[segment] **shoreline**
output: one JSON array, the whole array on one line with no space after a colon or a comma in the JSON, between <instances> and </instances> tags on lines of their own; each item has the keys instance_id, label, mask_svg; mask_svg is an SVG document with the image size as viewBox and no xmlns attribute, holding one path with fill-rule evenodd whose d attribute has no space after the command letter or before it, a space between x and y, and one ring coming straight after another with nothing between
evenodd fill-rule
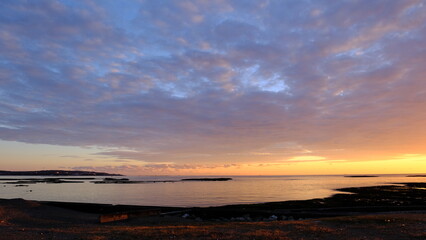
<instances>
[{"instance_id":1,"label":"shoreline","mask_svg":"<svg viewBox=\"0 0 426 240\"><path fill-rule=\"evenodd\" d=\"M354 215L358 213L404 211L426 211L426 182L409 183L396 183L389 185L384 185L364 187L355 187L336 189L335 190L340 192L324 198L317 198L305 200L297 200L244 204L233 204L220 206L200 207L147 206L140 205L111 204L76 202L43 201L31 200L21 200L25 201L34 202L49 206L57 207L87 213L99 214L128 213L144 211L155 209L162 214L177 212L185 212L189 215L187 218L216 221L233 219L239 221L268 220L268 215L282 215L284 218L277 216L277 220L285 220L285 216L289 216L293 219L306 218L317 218L335 216L341 216ZM255 216L255 218L247 217L249 215ZM13 199L0 199L13 201Z\"/></svg>"},{"instance_id":2,"label":"shoreline","mask_svg":"<svg viewBox=\"0 0 426 240\"><path fill-rule=\"evenodd\" d=\"M396 183L393 185L385 185L365 187L358 187L335 189L340 192L329 197L304 200L299 200L272 202L249 204L236 204L220 206L202 207L190 207L152 206L93 204L89 204L90 208L94 210L94 206L98 206L98 214L104 214L118 212L128 212L152 209L159 209L163 213L177 211L185 211L188 215L186 218L211 221L231 221L231 219L239 221L258 221L271 219L274 214L278 220L308 218L317 218L335 216L341 216L354 215L359 213L378 212L405 211L416 211L414 210L426 211L426 183ZM72 208L78 210L76 206L80 205L85 208L85 204L59 203L49 202L50 205Z\"/></svg>"},{"instance_id":3,"label":"shoreline","mask_svg":"<svg viewBox=\"0 0 426 240\"><path fill-rule=\"evenodd\" d=\"M370 239L374 236L378 239L426 239L426 183L421 183L401 183L393 185L338 189L352 194L336 194L330 197L307 200L264 203L258 204L230 205L218 207L190 208L159 207L143 206L39 201L29 201L21 199L0 199L0 231L5 239L17 240L30 239L83 239L87 240L132 239L351 239ZM128 214L127 220L99 223L100 216L109 214Z\"/></svg>"},{"instance_id":4,"label":"shoreline","mask_svg":"<svg viewBox=\"0 0 426 240\"><path fill-rule=\"evenodd\" d=\"M393 175L389 177L382 176L374 179L365 179L367 175L337 175L330 178L319 177L317 182L315 177L303 177L295 179L286 177L282 178L268 178L271 176L262 176L259 181L256 177L226 178L230 183L201 183L204 178L214 182L221 177L209 178L201 177L194 179L200 183L192 183L183 176L175 177L175 179L159 178L101 177L69 177L65 176L47 177L9 177L0 179L5 191L1 194L3 198L22 198L30 200L45 201L86 202L106 204L149 205L171 207L202 207L260 203L297 200L307 200L315 198L325 198L337 193L336 189L354 186L369 186L391 184L397 182L423 182L424 178L420 178L421 175L417 175L413 178L408 175ZM304 181L308 184L306 189L301 185ZM246 187L245 191L240 191L238 187ZM179 183L171 188L170 183ZM199 185L192 189L191 185ZM89 184L100 185L95 187ZM170 193L164 190L171 189ZM155 188L150 184L156 184ZM117 189L112 191L106 189ZM286 184L291 184L288 188ZM281 179L285 182L280 183Z\"/></svg>"}]
</instances>

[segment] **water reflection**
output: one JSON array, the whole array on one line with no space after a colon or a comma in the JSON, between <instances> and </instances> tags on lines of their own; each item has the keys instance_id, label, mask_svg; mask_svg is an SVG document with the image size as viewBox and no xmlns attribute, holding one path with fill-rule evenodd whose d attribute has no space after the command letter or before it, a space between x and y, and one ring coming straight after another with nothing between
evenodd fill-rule
<instances>
[{"instance_id":1,"label":"water reflection","mask_svg":"<svg viewBox=\"0 0 426 240\"><path fill-rule=\"evenodd\" d=\"M66 180L70 183L59 183L53 184L49 181L32 184L20 184L25 186L17 187L13 184L6 184L6 176L0 181L1 185L0 198L21 198L33 200L104 203L117 204L126 204L160 206L179 206L183 207L200 206L215 206L232 204L253 203L293 200L300 200L327 197L337 192L333 189L348 187L373 186L401 182L423 182L425 177L406 177L406 175L379 175L379 177L369 178L349 178L341 176L231 176L233 181L203 182L184 182L176 181L186 176L166 177L162 176L150 177L126 177L133 181L161 181L166 180L170 182L152 182L133 184L94 184L90 180L78 179L78 181ZM99 181L104 178L95 178Z\"/></svg>"}]
</instances>

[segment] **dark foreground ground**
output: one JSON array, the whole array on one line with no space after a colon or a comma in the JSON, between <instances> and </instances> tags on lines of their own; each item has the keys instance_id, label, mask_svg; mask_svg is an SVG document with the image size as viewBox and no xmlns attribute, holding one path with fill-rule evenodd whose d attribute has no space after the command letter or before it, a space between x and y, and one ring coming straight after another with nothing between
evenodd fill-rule
<instances>
[{"instance_id":1,"label":"dark foreground ground","mask_svg":"<svg viewBox=\"0 0 426 240\"><path fill-rule=\"evenodd\" d=\"M353 194L338 194L328 198L303 201L293 201L247 205L240 205L209 208L162 208L89 204L58 203L27 201L20 199L0 200L0 239L83 239L87 240L132 239L399 239L426 239L426 183L410 183L397 185L340 189ZM125 213L130 215L129 220L99 224L99 215L111 213ZM148 210L157 214L154 216L140 216Z\"/></svg>"}]
</instances>

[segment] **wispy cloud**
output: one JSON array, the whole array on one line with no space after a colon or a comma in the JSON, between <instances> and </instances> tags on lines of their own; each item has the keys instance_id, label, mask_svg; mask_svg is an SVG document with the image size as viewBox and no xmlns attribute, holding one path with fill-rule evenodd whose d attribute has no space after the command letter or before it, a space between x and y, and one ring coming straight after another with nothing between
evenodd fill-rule
<instances>
[{"instance_id":1,"label":"wispy cloud","mask_svg":"<svg viewBox=\"0 0 426 240\"><path fill-rule=\"evenodd\" d=\"M162 163L156 163L152 164L139 165L131 164L110 165L94 166L90 165L84 166L75 166L70 169L77 170L94 171L109 172L138 175L144 174L151 175L162 175L160 174L168 175L172 174L175 175L196 174L200 171L211 173L218 173L215 171L219 171L225 169L237 170L243 165L237 164L184 164Z\"/></svg>"},{"instance_id":2,"label":"wispy cloud","mask_svg":"<svg viewBox=\"0 0 426 240\"><path fill-rule=\"evenodd\" d=\"M153 163L174 162L173 168L196 162L211 164L223 164L247 161L296 161L290 157L300 154L320 155L328 159L374 159L410 153L425 154L426 130L426 88L424 64L426 60L426 17L423 1L361 1L347 2L325 1L118 1L4 1L0 5L0 140L75 146L100 146L132 151L112 150L99 153L120 159L134 160ZM158 168L167 165L151 165ZM126 9L124 14L117 9Z\"/></svg>"}]
</instances>

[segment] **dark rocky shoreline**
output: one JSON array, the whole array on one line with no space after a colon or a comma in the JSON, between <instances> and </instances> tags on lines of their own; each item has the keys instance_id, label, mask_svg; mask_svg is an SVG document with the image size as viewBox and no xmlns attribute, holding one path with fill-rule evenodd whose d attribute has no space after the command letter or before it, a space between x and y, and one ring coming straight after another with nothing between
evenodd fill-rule
<instances>
[{"instance_id":1,"label":"dark rocky shoreline","mask_svg":"<svg viewBox=\"0 0 426 240\"><path fill-rule=\"evenodd\" d=\"M231 205L215 207L197 207L191 208L169 207L142 206L76 203L52 202L41 202L44 204L52 206L66 208L79 211L99 214L124 213L137 213L143 211L153 210L158 211L158 215L165 215L183 218L196 221L212 221L217 222L240 221L268 221L283 220L306 219L327 217L356 215L361 214L390 212L401 211L426 211L426 183L396 183L393 185L387 185L368 187L343 188L337 190L344 193L336 194L330 197L307 200L262 203L256 204Z\"/></svg>"},{"instance_id":2,"label":"dark rocky shoreline","mask_svg":"<svg viewBox=\"0 0 426 240\"><path fill-rule=\"evenodd\" d=\"M220 207L200 208L195 208L190 211L195 218L208 219L231 219L262 220L277 220L315 218L354 215L362 213L371 213L401 211L414 211L412 210L426 211L426 183L400 183L393 185L388 185L368 187L360 187L335 189L343 193L336 194L330 197L307 200L276 202L242 205L233 205Z\"/></svg>"}]
</instances>

